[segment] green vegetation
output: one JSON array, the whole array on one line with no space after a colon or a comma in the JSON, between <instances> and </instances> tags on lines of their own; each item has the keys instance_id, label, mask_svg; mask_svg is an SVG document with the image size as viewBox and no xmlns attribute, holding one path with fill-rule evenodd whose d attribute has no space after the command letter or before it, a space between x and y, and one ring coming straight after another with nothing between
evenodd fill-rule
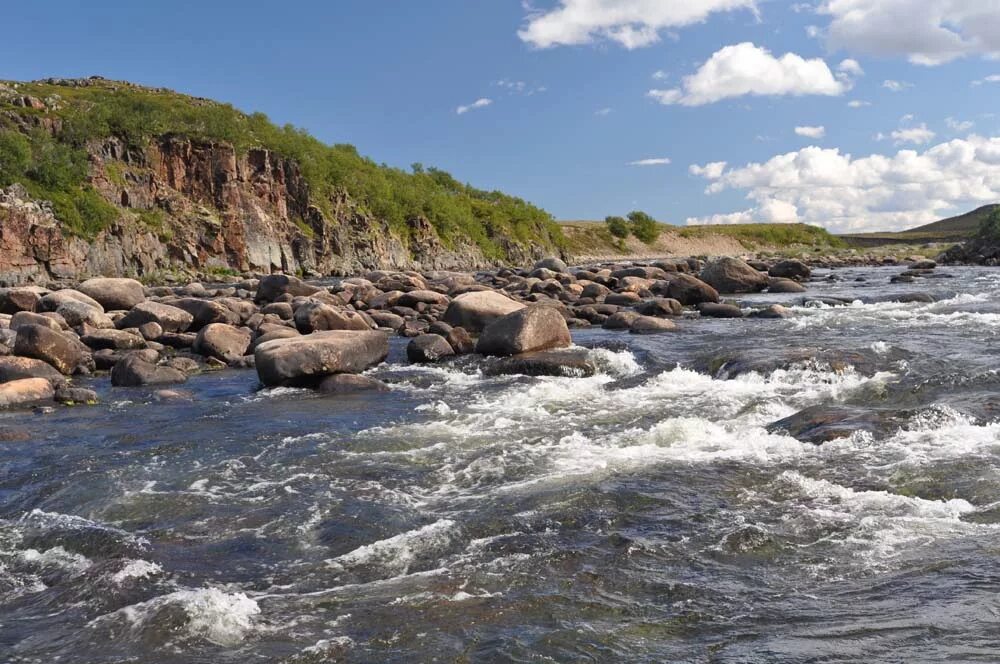
<instances>
[{"instance_id":1,"label":"green vegetation","mask_svg":"<svg viewBox=\"0 0 1000 664\"><path fill-rule=\"evenodd\" d=\"M994 240L1000 240L1000 206L994 206L989 214L980 224L978 231L978 237Z\"/></svg>"},{"instance_id":2,"label":"green vegetation","mask_svg":"<svg viewBox=\"0 0 1000 664\"><path fill-rule=\"evenodd\" d=\"M967 213L928 224L904 232L903 234L920 233L935 234L939 236L946 235L949 240L954 240L956 236L971 235L981 230L984 224L988 222L1000 207L996 204L983 206Z\"/></svg>"},{"instance_id":3,"label":"green vegetation","mask_svg":"<svg viewBox=\"0 0 1000 664\"><path fill-rule=\"evenodd\" d=\"M749 249L765 246L782 248L795 245L828 248L842 248L846 246L844 242L821 227L804 224L762 223L689 226L678 230L679 236L687 238L699 238L713 235L732 237Z\"/></svg>"},{"instance_id":4,"label":"green vegetation","mask_svg":"<svg viewBox=\"0 0 1000 664\"><path fill-rule=\"evenodd\" d=\"M652 244L658 238L661 229L659 224L649 215L641 211L633 211L628 214L628 219L631 231L634 236L641 241L647 244Z\"/></svg>"},{"instance_id":5,"label":"green vegetation","mask_svg":"<svg viewBox=\"0 0 1000 664\"><path fill-rule=\"evenodd\" d=\"M46 100L50 111L15 106L0 93L0 184L22 180L31 193L54 201L59 218L74 231L90 236L111 222L113 206L100 207L84 185L87 142L116 136L133 148L142 149L155 137L178 135L198 141L230 143L241 153L258 146L297 161L311 189L313 201L331 217L330 200L335 191L344 190L374 216L386 221L398 236L407 237L412 219L422 216L429 220L447 246L466 237L478 245L488 257L502 258L504 238L551 247L564 243L560 229L547 212L516 197L463 184L444 171L415 164L412 172L379 164L362 156L352 145L327 145L292 125L277 127L262 113L245 114L231 106L160 89L155 90L113 81L87 80L85 85L62 85L48 82L12 83L18 93ZM28 138L18 132L10 117L46 115L58 118L62 128L54 138L37 131ZM26 140L32 157L26 159ZM109 180L122 175L109 173Z\"/></svg>"},{"instance_id":6,"label":"green vegetation","mask_svg":"<svg viewBox=\"0 0 1000 664\"><path fill-rule=\"evenodd\" d=\"M625 239L630 235L631 230L627 221L625 218L618 216L609 216L605 218L605 222L608 232L613 236L620 239Z\"/></svg>"}]
</instances>

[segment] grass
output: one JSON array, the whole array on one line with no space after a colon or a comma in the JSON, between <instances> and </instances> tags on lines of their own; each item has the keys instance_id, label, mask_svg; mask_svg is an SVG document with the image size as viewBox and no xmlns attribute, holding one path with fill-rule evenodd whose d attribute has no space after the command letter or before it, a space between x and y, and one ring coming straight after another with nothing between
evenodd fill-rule
<instances>
[{"instance_id":1,"label":"grass","mask_svg":"<svg viewBox=\"0 0 1000 664\"><path fill-rule=\"evenodd\" d=\"M842 240L820 227L804 224L753 223L749 224L688 226L679 228L677 234L685 238L698 238L715 235L734 238L750 250L764 246L778 248L784 248L796 246L829 248L834 249L847 247Z\"/></svg>"},{"instance_id":2,"label":"grass","mask_svg":"<svg viewBox=\"0 0 1000 664\"><path fill-rule=\"evenodd\" d=\"M86 164L86 144L98 138L117 137L133 148L145 149L151 139L169 135L183 136L196 141L229 143L242 153L253 148L265 148L298 163L312 193L312 202L332 218L330 200L336 191L345 191L369 213L386 222L397 236L407 237L411 220L422 216L431 222L446 247L466 240L475 243L490 258L503 258L506 238L554 250L566 244L560 229L547 212L519 198L496 191L481 190L461 182L442 170L415 165L411 172L377 163L363 156L350 144L327 145L292 125L276 126L263 113L244 113L231 106L162 89L153 89L103 79L76 86L46 82L6 83L21 95L31 95L46 101L49 111L13 106L12 97L0 97L0 117L50 115L60 119L62 128L54 139L34 134L28 137L32 153L39 153L38 146L49 146L66 165ZM107 222L106 208L96 215L89 194L69 191L82 186L83 174L77 173L74 179L45 189L60 209L70 213L69 226L88 235L99 231ZM0 139L0 185L11 179L34 181L37 168L24 167L24 141L13 136L17 126L9 120L4 128L9 147ZM123 174L108 173L112 181Z\"/></svg>"}]
</instances>

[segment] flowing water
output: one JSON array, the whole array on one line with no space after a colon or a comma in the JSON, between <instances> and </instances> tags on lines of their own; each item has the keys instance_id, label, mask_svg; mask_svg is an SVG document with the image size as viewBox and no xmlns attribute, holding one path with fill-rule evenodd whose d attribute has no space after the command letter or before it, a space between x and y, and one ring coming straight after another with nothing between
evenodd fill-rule
<instances>
[{"instance_id":1,"label":"flowing water","mask_svg":"<svg viewBox=\"0 0 1000 664\"><path fill-rule=\"evenodd\" d=\"M152 390L111 389L95 380L104 404L43 414L0 414L0 617L0 662L248 663L253 662L852 662L997 661L1000 657L1000 378L1000 270L954 268L943 278L890 286L890 269L840 270L836 281L812 283L809 294L845 297L846 305L797 304L788 320L686 320L678 333L644 337L594 330L575 333L601 369L595 377L484 377L470 357L452 366L409 367L403 359L404 339L394 340L389 363L371 372L393 387L390 393L327 398L291 389L258 391L254 372L225 371L192 378L182 399L158 399ZM803 442L767 425L815 405L850 411L856 422L822 444ZM747 296L746 304L801 302L801 296ZM877 302L920 291L935 295L936 302Z\"/></svg>"}]
</instances>

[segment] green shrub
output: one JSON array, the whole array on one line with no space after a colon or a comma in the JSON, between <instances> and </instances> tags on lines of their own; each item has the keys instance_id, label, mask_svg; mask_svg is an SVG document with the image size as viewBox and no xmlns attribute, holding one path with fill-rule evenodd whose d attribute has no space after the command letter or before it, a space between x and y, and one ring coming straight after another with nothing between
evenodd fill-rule
<instances>
[{"instance_id":1,"label":"green shrub","mask_svg":"<svg viewBox=\"0 0 1000 664\"><path fill-rule=\"evenodd\" d=\"M618 216L609 216L605 218L605 223L612 236L621 239L627 238L630 234L630 226L628 222L625 218Z\"/></svg>"},{"instance_id":2,"label":"green shrub","mask_svg":"<svg viewBox=\"0 0 1000 664\"><path fill-rule=\"evenodd\" d=\"M31 164L31 145L28 139L21 133L9 130L0 130L0 186L7 186L21 179Z\"/></svg>"},{"instance_id":3,"label":"green shrub","mask_svg":"<svg viewBox=\"0 0 1000 664\"><path fill-rule=\"evenodd\" d=\"M633 211L628 214L628 219L632 234L641 241L647 244L653 243L658 237L660 233L660 226L652 217L645 213L640 211Z\"/></svg>"},{"instance_id":4,"label":"green shrub","mask_svg":"<svg viewBox=\"0 0 1000 664\"><path fill-rule=\"evenodd\" d=\"M981 223L978 234L982 237L994 239L1000 239L1000 206L992 211L988 217Z\"/></svg>"}]
</instances>

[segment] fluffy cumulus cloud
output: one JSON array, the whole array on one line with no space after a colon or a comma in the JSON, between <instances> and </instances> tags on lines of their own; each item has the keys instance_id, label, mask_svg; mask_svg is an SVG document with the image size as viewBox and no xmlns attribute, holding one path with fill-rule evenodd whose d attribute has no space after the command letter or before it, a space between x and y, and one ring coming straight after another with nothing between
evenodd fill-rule
<instances>
[{"instance_id":1,"label":"fluffy cumulus cloud","mask_svg":"<svg viewBox=\"0 0 1000 664\"><path fill-rule=\"evenodd\" d=\"M839 96L852 87L847 75L836 76L822 59L806 59L794 53L787 53L780 57L773 56L767 49L748 42L724 47L716 52L693 74L685 77L680 88L650 90L648 96L664 105L700 106L731 98L749 95L762 96L795 96L816 95Z\"/></svg>"},{"instance_id":2,"label":"fluffy cumulus cloud","mask_svg":"<svg viewBox=\"0 0 1000 664\"><path fill-rule=\"evenodd\" d=\"M627 164L631 166L638 166L643 167L669 165L671 162L670 158L660 157L658 158L650 158L633 161Z\"/></svg>"},{"instance_id":3,"label":"fluffy cumulus cloud","mask_svg":"<svg viewBox=\"0 0 1000 664\"><path fill-rule=\"evenodd\" d=\"M1000 0L827 0L818 7L819 13L830 16L830 23L824 32L828 43L832 48L842 48L854 53L866 53L887 56L903 56L915 64L933 66L971 55L997 56L1000 52Z\"/></svg>"},{"instance_id":4,"label":"fluffy cumulus cloud","mask_svg":"<svg viewBox=\"0 0 1000 664\"><path fill-rule=\"evenodd\" d=\"M823 138L826 134L826 130L824 126L799 126L794 129L796 135L808 138L817 139Z\"/></svg>"},{"instance_id":5,"label":"fluffy cumulus cloud","mask_svg":"<svg viewBox=\"0 0 1000 664\"><path fill-rule=\"evenodd\" d=\"M889 136L894 142L897 145L909 144L922 145L929 143L936 137L936 133L928 128L924 122L917 126L901 128L892 132ZM884 139L885 135L879 135L880 139Z\"/></svg>"},{"instance_id":6,"label":"fluffy cumulus cloud","mask_svg":"<svg viewBox=\"0 0 1000 664\"><path fill-rule=\"evenodd\" d=\"M461 105L456 108L456 112L458 115L462 115L470 111L487 107L494 102L488 98L481 98L467 105Z\"/></svg>"},{"instance_id":7,"label":"fluffy cumulus cloud","mask_svg":"<svg viewBox=\"0 0 1000 664\"><path fill-rule=\"evenodd\" d=\"M552 9L531 11L518 35L525 42L537 48L549 48L558 46L587 44L602 41L613 41L628 49L633 49L651 45L659 40L662 31L679 28L701 22L714 13L742 10L756 11L756 0L560 0Z\"/></svg>"},{"instance_id":8,"label":"fluffy cumulus cloud","mask_svg":"<svg viewBox=\"0 0 1000 664\"><path fill-rule=\"evenodd\" d=\"M837 232L904 229L937 219L947 213L1000 200L1000 137L971 136L933 145L923 151L904 149L894 154L875 154L857 159L838 150L813 147L775 156L766 162L728 168L693 167L691 171L711 181L705 192L712 194L730 190L746 191L754 206L735 214L688 220L692 223L734 223L738 221L797 221L819 224Z\"/></svg>"}]
</instances>

